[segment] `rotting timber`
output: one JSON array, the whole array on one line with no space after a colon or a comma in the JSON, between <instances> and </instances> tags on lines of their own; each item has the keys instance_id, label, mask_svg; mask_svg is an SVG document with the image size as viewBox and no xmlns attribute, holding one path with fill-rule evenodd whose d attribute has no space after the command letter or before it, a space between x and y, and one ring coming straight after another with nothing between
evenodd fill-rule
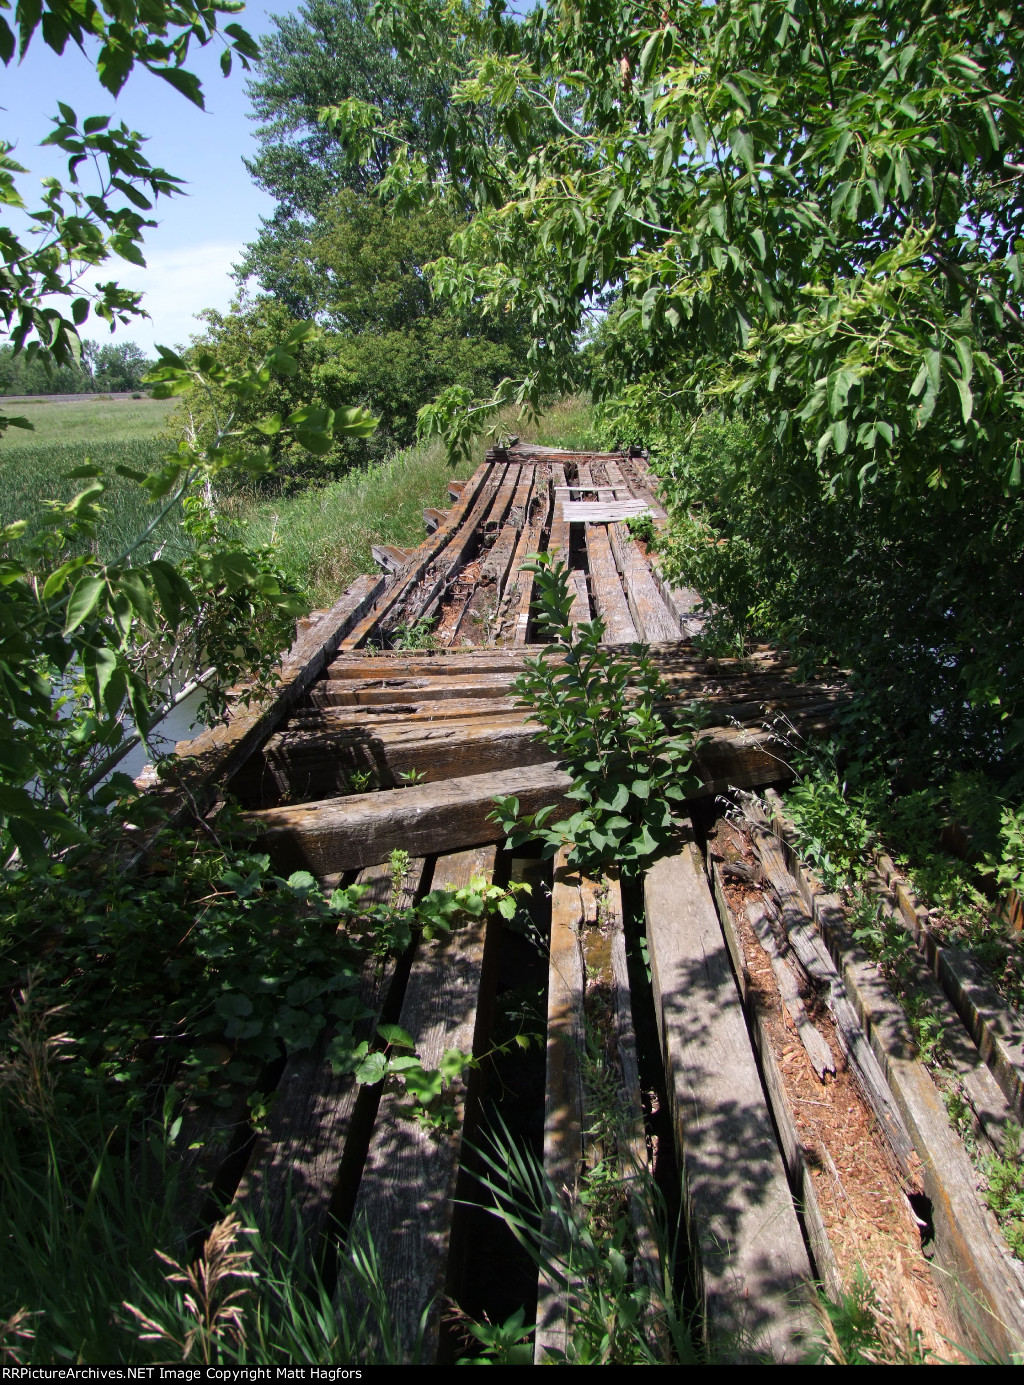
<instances>
[{"instance_id":1,"label":"rotting timber","mask_svg":"<svg viewBox=\"0 0 1024 1385\"><path fill-rule=\"evenodd\" d=\"M624 521L642 513L664 522L644 456L635 451L597 454L518 445L491 450L468 482L451 484L452 509L425 511L426 540L417 550L375 549L382 576L359 578L331 609L304 623L271 698L180 747L173 811L182 819L212 807L224 789L240 799L258 839L280 870L309 869L326 885L356 879L385 895L393 886L386 863L396 847L411 857L403 888L410 901L430 888L529 875L545 884L531 907L548 949L543 1127L535 1142L546 1171L570 1201L581 1176L606 1152L592 1129L587 1050L598 1043L628 1132L616 1155L621 1165L679 1168L702 1336L717 1359L798 1360L813 1324L805 1285L835 1275L826 1242L805 1216L802 1190L765 1077L703 847L718 793L786 782L786 745L774 728L811 737L829 728L848 693L841 683L798 683L787 657L763 647L743 661L702 658L692 642L701 625L696 593L671 589ZM246 1121L246 1092L228 1110L194 1113L184 1172L195 1217L236 1198L279 1227L286 1199L328 1262L352 1226L373 1235L398 1340L422 1360L449 1359L456 1348L442 1312L446 1297L464 1303L481 1222L466 1211L472 1148L486 1123L487 1073L456 1085L453 1128L430 1134L410 1120L395 1096L331 1074L321 1045L264 1074L271 1115L255 1140ZM617 880L580 880L559 856L547 876L538 862L508 857L490 815L495 794L515 794L525 812L561 802L570 780L539 743L511 685L537 644L528 556L546 550L567 563L576 597L573 622L602 616L608 644L648 643L670 690L665 712L696 701L705 712L695 757L699 781L677 855L658 863L629 897ZM396 1021L411 1035L426 1066L452 1047L482 1055L490 1046L502 953L501 921L493 920L433 941L419 939L399 961L368 969L361 992L371 1039L378 1021ZM573 1307L557 1284L535 1278L538 1363L572 1343ZM659 1276L651 1230L639 1201L630 1197L637 1281ZM396 648L396 631L431 628L432 648ZM635 962L643 939L651 973ZM910 1139L896 1114L896 1143Z\"/></svg>"}]
</instances>

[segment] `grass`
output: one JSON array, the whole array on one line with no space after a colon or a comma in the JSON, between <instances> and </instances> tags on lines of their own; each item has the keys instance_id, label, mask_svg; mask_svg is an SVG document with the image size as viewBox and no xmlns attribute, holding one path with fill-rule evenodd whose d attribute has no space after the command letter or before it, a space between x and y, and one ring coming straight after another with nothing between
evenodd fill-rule
<instances>
[{"instance_id":1,"label":"grass","mask_svg":"<svg viewBox=\"0 0 1024 1385\"><path fill-rule=\"evenodd\" d=\"M86 483L67 474L89 462L111 472L119 464L146 472L158 464L168 445L160 436L170 401L147 400L118 402L92 398L71 402L45 401L17 406L17 412L32 419L34 431L10 428L0 441L0 526L40 512L46 500L69 501ZM130 480L112 475L106 501L107 516L98 545L101 558L115 558L146 524L153 513L143 492ZM171 514L154 536L156 546L174 540L178 520Z\"/></svg>"},{"instance_id":2,"label":"grass","mask_svg":"<svg viewBox=\"0 0 1024 1385\"><path fill-rule=\"evenodd\" d=\"M434 442L400 452L388 461L354 473L324 487L313 488L289 497L234 496L225 500L224 510L240 521L254 542L276 542L281 566L303 586L315 607L329 607L358 574L377 571L370 550L371 544L416 547L425 539L424 507L447 508L452 504L445 488L449 479L470 476L477 458L451 469L445 462L442 446Z\"/></svg>"},{"instance_id":3,"label":"grass","mask_svg":"<svg viewBox=\"0 0 1024 1385\"><path fill-rule=\"evenodd\" d=\"M0 441L0 459L10 452L29 450L55 443L90 446L97 443L114 444L136 440L152 439L163 429L170 409L176 401L145 399L116 401L97 396L85 396L80 399L64 402L41 398L37 401L10 406L9 413L27 418L33 423L33 431L10 428Z\"/></svg>"},{"instance_id":4,"label":"grass","mask_svg":"<svg viewBox=\"0 0 1024 1385\"><path fill-rule=\"evenodd\" d=\"M329 607L359 574L377 571L370 550L371 544L416 547L426 537L422 513L427 507L448 508L447 481L467 478L480 460L487 440L479 441L470 459L450 468L437 441L399 452L387 461L289 497L268 497L254 492L230 494L221 501L224 511L239 521L254 543L276 542L280 564L305 591L315 607ZM166 401L108 401L90 398L67 403L43 402L18 406L36 424L34 433L10 429L0 443L0 525L38 513L46 499L68 501L84 483L67 475L88 460L110 471L119 463L144 471L157 464L167 444L161 435L168 409ZM540 419L528 424L510 411L501 426L529 440L574 449L598 446L591 405L577 398L555 403ZM147 522L151 512L143 495L132 482L112 476L107 499L108 516L98 545L102 557L115 557ZM174 539L177 520L173 514L155 537L157 544Z\"/></svg>"}]
</instances>

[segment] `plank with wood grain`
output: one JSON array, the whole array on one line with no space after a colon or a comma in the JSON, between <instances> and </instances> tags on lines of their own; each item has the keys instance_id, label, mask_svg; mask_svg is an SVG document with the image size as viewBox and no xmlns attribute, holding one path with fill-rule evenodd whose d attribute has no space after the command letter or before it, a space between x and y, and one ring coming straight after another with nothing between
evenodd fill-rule
<instances>
[{"instance_id":1,"label":"plank with wood grain","mask_svg":"<svg viewBox=\"0 0 1024 1385\"><path fill-rule=\"evenodd\" d=\"M382 1283L400 1352L406 1361L431 1362L436 1356L443 1296L446 1287L451 1224L471 1084L459 1077L445 1098L451 1113L450 1129L429 1130L410 1116L410 1099L402 1088L383 1092L363 1170L352 1219L353 1235L372 1241L379 1259ZM486 1036L482 1031L501 924L486 920L471 920L445 937L419 943L410 973L398 1023L415 1040L415 1049L425 1069L436 1069L446 1051L454 1049L480 1056ZM438 857L431 887L462 888L478 877L489 881L494 868L495 848L481 847L460 854Z\"/></svg>"},{"instance_id":2,"label":"plank with wood grain","mask_svg":"<svg viewBox=\"0 0 1024 1385\"><path fill-rule=\"evenodd\" d=\"M531 813L548 804L565 807L564 794L572 784L569 776L550 761L535 765L385 791L358 794L289 807L272 808L242 815L244 821L256 834L262 848L271 853L279 869L309 869L316 877L386 861L392 850L401 848L415 855L451 850L499 840L504 836L492 819L494 796L517 796L523 813Z\"/></svg>"},{"instance_id":3,"label":"plank with wood grain","mask_svg":"<svg viewBox=\"0 0 1024 1385\"><path fill-rule=\"evenodd\" d=\"M603 525L587 524L585 531L591 589L598 613L604 621L606 628L603 642L609 645L635 644L639 637L632 620L610 547L607 531Z\"/></svg>"},{"instance_id":4,"label":"plank with wood grain","mask_svg":"<svg viewBox=\"0 0 1024 1385\"><path fill-rule=\"evenodd\" d=\"M811 1270L752 1050L726 945L697 846L690 840L677 855L658 862L646 872L644 889L648 944L657 1017L693 1244L700 1260L701 1293L709 1347L722 1359L796 1361L805 1350L812 1322L802 1295Z\"/></svg>"},{"instance_id":5,"label":"plank with wood grain","mask_svg":"<svg viewBox=\"0 0 1024 1385\"><path fill-rule=\"evenodd\" d=\"M614 559L622 577L630 612L636 627L644 641L648 643L679 640L682 632L678 620L666 605L651 574L649 562L622 523L608 526L609 539Z\"/></svg>"},{"instance_id":6,"label":"plank with wood grain","mask_svg":"<svg viewBox=\"0 0 1024 1385\"><path fill-rule=\"evenodd\" d=\"M792 1191L801 1208L816 1277L822 1281L833 1300L838 1301L844 1286L832 1246L828 1236L797 1122L778 1063L774 1055L756 991L750 984L749 972L739 930L725 893L721 872L717 862L711 862L713 893L763 1077L765 1090L779 1137L780 1148Z\"/></svg>"},{"instance_id":7,"label":"plank with wood grain","mask_svg":"<svg viewBox=\"0 0 1024 1385\"><path fill-rule=\"evenodd\" d=\"M583 1171L585 1109L582 1078L582 1060L587 1048L584 1021L585 980L580 936L585 922L580 876L568 867L564 847L556 856L552 890L548 982L543 1168L568 1205L574 1200L579 1177ZM537 1323L535 1338L535 1363L543 1363L551 1350L566 1354L570 1345L571 1320L566 1310L566 1288L542 1272L538 1284Z\"/></svg>"},{"instance_id":8,"label":"plank with wood grain","mask_svg":"<svg viewBox=\"0 0 1024 1385\"><path fill-rule=\"evenodd\" d=\"M457 561L463 547L469 542L499 483L503 470L485 462L474 473L446 518L414 553L405 572L363 618L348 631L342 643L343 648L361 647L383 621L405 614L412 617L418 616L424 603L423 586L432 593L435 579L431 569L438 565L444 574L453 561Z\"/></svg>"},{"instance_id":9,"label":"plank with wood grain","mask_svg":"<svg viewBox=\"0 0 1024 1385\"><path fill-rule=\"evenodd\" d=\"M971 1350L988 1355L994 1351L1008 1357L1024 1344L1024 1271L1010 1253L993 1218L978 1196L977 1175L960 1139L951 1127L941 1093L917 1055L917 1048L902 1009L876 968L852 937L840 899L819 889L804 873L793 849L787 845L786 863L803 891L807 892L811 912L867 1032L921 1163L921 1177L931 1208L937 1262L944 1271L942 1292L961 1332L959 1339Z\"/></svg>"},{"instance_id":10,"label":"plank with wood grain","mask_svg":"<svg viewBox=\"0 0 1024 1385\"><path fill-rule=\"evenodd\" d=\"M523 531L513 561L511 579L506 589L507 617L502 629L502 641L511 641L517 646L525 646L529 638L530 618L534 585L534 573L523 565L540 553L544 530L548 525L551 497L547 466L541 468L532 504L532 516Z\"/></svg>"},{"instance_id":11,"label":"plank with wood grain","mask_svg":"<svg viewBox=\"0 0 1024 1385\"><path fill-rule=\"evenodd\" d=\"M494 633L500 626L500 599L518 544L534 481L534 469L523 468L518 485L510 498L506 517L492 545L480 561L480 575L474 591L463 612L458 624L457 639L476 645L487 645L493 642Z\"/></svg>"},{"instance_id":12,"label":"plank with wood grain","mask_svg":"<svg viewBox=\"0 0 1024 1385\"><path fill-rule=\"evenodd\" d=\"M298 1215L305 1241L315 1246L325 1233L345 1160L347 1139L360 1090L352 1073L336 1074L327 1059L329 1032L314 1047L292 1054L284 1068L267 1121L256 1142L235 1198L277 1242L289 1215ZM358 1000L370 1014L359 1025L356 1038L371 1040L396 977L397 959L368 956L359 980ZM385 863L361 871L357 883L366 889L365 903L392 903L394 888L391 867ZM422 858L409 861L395 902L398 909L411 907L422 887L426 863ZM358 1168L349 1171L352 1178L358 1178Z\"/></svg>"}]
</instances>

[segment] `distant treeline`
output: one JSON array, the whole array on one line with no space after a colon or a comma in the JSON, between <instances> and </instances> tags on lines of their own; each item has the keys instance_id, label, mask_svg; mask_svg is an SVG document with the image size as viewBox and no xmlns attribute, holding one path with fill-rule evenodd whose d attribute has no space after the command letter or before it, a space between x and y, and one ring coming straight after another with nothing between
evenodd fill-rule
<instances>
[{"instance_id":1,"label":"distant treeline","mask_svg":"<svg viewBox=\"0 0 1024 1385\"><path fill-rule=\"evenodd\" d=\"M117 343L101 344L87 340L83 342L81 360L75 365L47 367L39 358L29 361L24 353L15 354L13 346L0 346L0 396L27 395L116 393L137 391L152 363L137 344L130 341Z\"/></svg>"}]
</instances>

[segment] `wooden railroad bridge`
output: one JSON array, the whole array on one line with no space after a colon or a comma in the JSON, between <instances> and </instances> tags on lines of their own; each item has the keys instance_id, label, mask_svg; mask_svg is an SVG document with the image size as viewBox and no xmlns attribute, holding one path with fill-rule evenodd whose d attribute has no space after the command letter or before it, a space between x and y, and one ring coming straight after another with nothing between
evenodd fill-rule
<instances>
[{"instance_id":1,"label":"wooden railroad bridge","mask_svg":"<svg viewBox=\"0 0 1024 1385\"><path fill-rule=\"evenodd\" d=\"M568 1197L602 1145L592 1128L587 1025L597 1025L602 1064L613 1074L624 1131L616 1156L625 1170L661 1164L682 1176L689 1240L708 1342L724 1354L796 1360L811 1322L800 1284L837 1274L797 1139L771 1099L771 1066L744 1011L744 965L726 923L722 873L703 849L717 794L782 782L788 773L773 719L806 736L827 729L847 692L839 685L797 683L785 657L764 647L744 661L703 659L692 644L701 622L696 594L672 589L624 524L632 514L664 519L644 457L633 450L602 455L519 445L491 450L468 482L450 484L451 510L425 512L428 537L416 550L375 549L382 575L360 577L331 608L304 622L271 698L180 747L181 814L210 806L224 788L238 798L279 870L308 869L327 886L359 880L384 897L393 887L388 860L396 847L410 853L404 897L484 879L534 881L533 919L548 948L539 964L546 1047L524 1101L546 1171ZM474 1182L466 1176L495 1091L486 1070L456 1084L454 1129L433 1134L407 1118L401 1094L332 1075L321 1044L267 1071L263 1087L276 1093L263 1131L253 1136L242 1090L229 1108L191 1112L182 1170L195 1219L236 1197L278 1227L288 1195L311 1242L327 1244L357 1225L375 1244L398 1339L409 1357L451 1359L452 1338L442 1319L445 1296L494 1314L502 1293L489 1300L498 1223L466 1206ZM511 685L536 641L529 555L545 549L568 564L575 593L574 623L602 615L610 644L648 643L676 701L704 705L691 833L634 888L573 876L560 856L552 864L508 855L489 816L498 794L516 794L525 812L562 800L569 779L538 742ZM361 997L377 1021L396 1022L413 1037L425 1067L436 1066L445 1050L487 1052L500 999L525 945L494 919L413 946L408 956L366 970ZM911 1140L851 1004L840 1036L907 1179L919 1178ZM558 1285L534 1278L522 1297L537 1295L536 1360L572 1342L572 1314ZM651 1233L638 1199L631 1199L637 1279L658 1274ZM434 646L402 649L395 633L429 621ZM646 938L649 981L635 943Z\"/></svg>"}]
</instances>

